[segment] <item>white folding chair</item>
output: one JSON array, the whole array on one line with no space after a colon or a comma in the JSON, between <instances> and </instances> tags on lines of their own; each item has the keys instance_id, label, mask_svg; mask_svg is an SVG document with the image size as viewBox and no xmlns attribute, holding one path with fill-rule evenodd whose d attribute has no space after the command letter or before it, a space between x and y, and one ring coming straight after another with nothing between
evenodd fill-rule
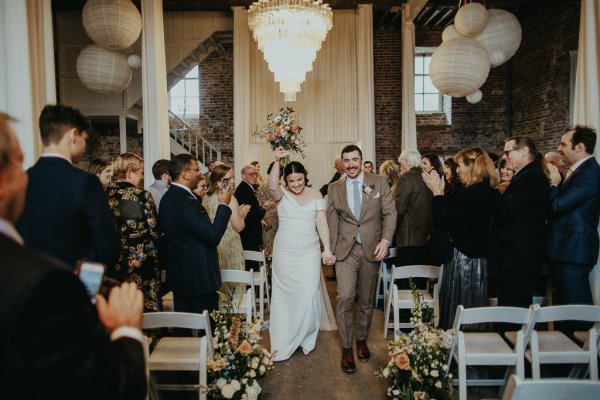
<instances>
[{"instance_id":1,"label":"white folding chair","mask_svg":"<svg viewBox=\"0 0 600 400\"><path fill-rule=\"evenodd\" d=\"M438 280L433 288L433 296L429 291L420 289L419 291L423 297L423 303L427 304L434 314L434 323L437 325L439 314L439 285L443 272L443 268L438 266L420 265L404 266L399 267L393 266L390 276L388 292L384 312L384 328L383 337L387 338L388 329L394 328L394 338L397 340L400 328L410 328L414 325L410 322L400 323L400 309L411 309L414 305L414 301L411 289L400 291L394 281L399 280L413 278L426 278ZM389 323L389 318L390 310L393 310L393 323Z\"/></svg>"},{"instance_id":2,"label":"white folding chair","mask_svg":"<svg viewBox=\"0 0 600 400\"><path fill-rule=\"evenodd\" d=\"M254 315L256 315L256 305L254 295L254 277L253 270L248 271L240 270L231 270L223 269L221 272L221 277L222 283L240 283L246 285L246 291L236 291L234 292L231 300L233 309L231 310L233 313L246 314L246 321L251 322ZM222 298L220 300L220 310L224 312L226 305Z\"/></svg>"},{"instance_id":3,"label":"white folding chair","mask_svg":"<svg viewBox=\"0 0 600 400\"><path fill-rule=\"evenodd\" d=\"M574 399L581 400L596 400L600 398L600 383L591 381L583 381L559 379L528 381L522 379L515 375L511 375L502 399L505 400L529 400L533 399L556 400L570 400Z\"/></svg>"},{"instance_id":4,"label":"white folding chair","mask_svg":"<svg viewBox=\"0 0 600 400\"><path fill-rule=\"evenodd\" d=\"M204 337L164 337L160 338L153 351L149 353L149 337L145 341L145 351L148 355L147 368L150 373L150 392L153 398L158 398L156 390L190 390L198 392L198 398L202 400L207 399L202 387L207 385L207 359L214 359L214 351L212 339L212 333L208 313L206 309L202 314L175 312L155 312L143 314L142 329L169 328L181 328L206 331ZM156 380L155 371L199 371L199 379L198 384L187 385L181 384L158 384Z\"/></svg>"},{"instance_id":5,"label":"white folding chair","mask_svg":"<svg viewBox=\"0 0 600 400\"><path fill-rule=\"evenodd\" d=\"M467 400L467 385L482 386L503 386L506 379L496 379L468 380L466 376L467 366L476 365L502 365L516 368L516 373L520 378L524 379L524 350L533 326L538 305L531 305L529 309L510 307L485 307L465 309L462 305L458 305L453 328L457 333L457 338L452 350L452 355L458 365L458 376L459 396L460 400ZM515 335L516 343L513 349L497 332L466 332L462 330L464 325L483 323L509 323L522 325ZM449 357L449 367L452 358Z\"/></svg>"},{"instance_id":6,"label":"white folding chair","mask_svg":"<svg viewBox=\"0 0 600 400\"><path fill-rule=\"evenodd\" d=\"M386 304L386 292L388 288L388 282L391 271L393 264L389 266L386 263L386 261L393 261L398 254L398 247L393 247L388 249L388 253L385 259L381 261L378 274L377 285L375 293L374 307L377 307L380 299L382 299L385 307Z\"/></svg>"},{"instance_id":7,"label":"white folding chair","mask_svg":"<svg viewBox=\"0 0 600 400\"><path fill-rule=\"evenodd\" d=\"M258 262L259 266L259 271L254 272L254 286L259 287L259 295L255 298L259 305L259 316L264 322L264 316L265 302L268 309L270 307L270 296L269 292L270 286L268 282L268 275L266 269L266 257L264 251L258 251L244 250L243 253L244 260Z\"/></svg>"},{"instance_id":8,"label":"white folding chair","mask_svg":"<svg viewBox=\"0 0 600 400\"><path fill-rule=\"evenodd\" d=\"M540 364L588 364L590 380L598 381L598 364L597 360L598 354L598 327L600 323L600 306L584 305L561 305L541 308L536 319L536 323L543 323L561 321L586 321L595 323L588 332L582 347L560 331L542 331L534 329L531 335L530 346L525 353L526 358L532 363L532 376L535 381L541 378ZM570 377L575 377L575 372L579 369L573 368Z\"/></svg>"},{"instance_id":9,"label":"white folding chair","mask_svg":"<svg viewBox=\"0 0 600 400\"><path fill-rule=\"evenodd\" d=\"M175 311L174 306L174 295L172 291L168 291L162 298L163 306L163 311Z\"/></svg>"}]
</instances>

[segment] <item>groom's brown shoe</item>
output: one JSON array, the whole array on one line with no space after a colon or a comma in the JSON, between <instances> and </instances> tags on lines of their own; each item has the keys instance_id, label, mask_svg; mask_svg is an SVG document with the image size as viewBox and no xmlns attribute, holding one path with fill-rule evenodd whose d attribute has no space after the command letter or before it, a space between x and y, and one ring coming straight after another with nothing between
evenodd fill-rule
<instances>
[{"instance_id":1,"label":"groom's brown shoe","mask_svg":"<svg viewBox=\"0 0 600 400\"><path fill-rule=\"evenodd\" d=\"M353 349L351 348L343 348L342 353L341 367L344 372L349 373L353 373L356 371L356 367L353 355Z\"/></svg>"},{"instance_id":2,"label":"groom's brown shoe","mask_svg":"<svg viewBox=\"0 0 600 400\"><path fill-rule=\"evenodd\" d=\"M367 345L367 341L365 340L357 340L357 356L359 360L359 361L364 362L368 361L370 358L370 352Z\"/></svg>"}]
</instances>

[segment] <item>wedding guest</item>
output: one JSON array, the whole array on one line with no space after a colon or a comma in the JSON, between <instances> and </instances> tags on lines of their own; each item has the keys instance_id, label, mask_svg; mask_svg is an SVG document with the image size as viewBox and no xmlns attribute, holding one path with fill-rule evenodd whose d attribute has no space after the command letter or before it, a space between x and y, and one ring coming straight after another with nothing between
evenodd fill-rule
<instances>
[{"instance_id":1,"label":"wedding guest","mask_svg":"<svg viewBox=\"0 0 600 400\"><path fill-rule=\"evenodd\" d=\"M100 159L95 159L91 161L89 167L87 171L97 176L101 183L104 190L110 185L112 176L113 174L112 163L108 161Z\"/></svg>"},{"instance_id":2,"label":"wedding guest","mask_svg":"<svg viewBox=\"0 0 600 400\"><path fill-rule=\"evenodd\" d=\"M439 176L443 176L442 164L438 156L432 153L422 155L422 159L421 166L423 172L430 173L434 170L438 173Z\"/></svg>"},{"instance_id":3,"label":"wedding guest","mask_svg":"<svg viewBox=\"0 0 600 400\"><path fill-rule=\"evenodd\" d=\"M152 173L155 179L155 181L148 187L148 191L152 194L157 211L159 210L160 202L163 196L168 189L171 182L171 180L168 169L169 167L169 160L163 159L158 159L154 164L152 168Z\"/></svg>"},{"instance_id":4,"label":"wedding guest","mask_svg":"<svg viewBox=\"0 0 600 400\"><path fill-rule=\"evenodd\" d=\"M22 167L23 154L15 134L8 123L13 119L6 114L0 112L0 327L0 371L3 399L92 399L143 400L146 394L146 381L141 327L142 311L142 296L134 285L126 284L111 291L108 301L100 296L96 297L96 310L92 305L85 288L68 266L55 259L23 246L23 240L13 226L23 209L28 178Z\"/></svg>"},{"instance_id":5,"label":"wedding guest","mask_svg":"<svg viewBox=\"0 0 600 400\"><path fill-rule=\"evenodd\" d=\"M203 198L205 195L208 187L205 176L201 175L199 179L199 181L197 187L192 191L198 200L198 201L202 202Z\"/></svg>"},{"instance_id":6,"label":"wedding guest","mask_svg":"<svg viewBox=\"0 0 600 400\"><path fill-rule=\"evenodd\" d=\"M217 247L218 259L219 265L221 269L230 269L245 270L245 263L243 255L243 250L239 232L244 229L245 225L244 221L250 209L249 205L239 204L235 196L232 196L229 205L232 212L226 229ZM214 221L220 203L218 195L229 188L232 192L235 186L233 170L228 166L224 164L213 168L210 177L210 184L204 197L202 203L211 221Z\"/></svg>"},{"instance_id":7,"label":"wedding guest","mask_svg":"<svg viewBox=\"0 0 600 400\"><path fill-rule=\"evenodd\" d=\"M396 266L410 265L429 264L427 249L428 239L434 228L433 211L433 195L423 181L422 172L430 173L421 168L421 155L417 150L409 149L402 152L399 157L400 169L402 173L398 185L395 198L397 217L397 222L395 235L396 245L399 249Z\"/></svg>"},{"instance_id":8,"label":"wedding guest","mask_svg":"<svg viewBox=\"0 0 600 400\"><path fill-rule=\"evenodd\" d=\"M565 160L562 154L558 151L551 151L546 153L544 157L547 162L553 165L557 168L559 173L563 178L568 168L568 164Z\"/></svg>"},{"instance_id":9,"label":"wedding guest","mask_svg":"<svg viewBox=\"0 0 600 400\"><path fill-rule=\"evenodd\" d=\"M253 161L249 164L255 167L257 174L257 180L255 186L255 190L258 191L263 187L265 183L263 178L260 172L261 170L260 165L258 161Z\"/></svg>"},{"instance_id":10,"label":"wedding guest","mask_svg":"<svg viewBox=\"0 0 600 400\"><path fill-rule=\"evenodd\" d=\"M275 236L279 226L277 206L271 210L267 211L262 221L263 229L263 247L267 255L271 255ZM259 198L259 202L263 203L268 201L273 200L269 190L266 190L261 192L261 198ZM273 169L274 161L269 164L267 172L268 177ZM281 165L279 169L280 173L280 180L283 175L283 168Z\"/></svg>"},{"instance_id":11,"label":"wedding guest","mask_svg":"<svg viewBox=\"0 0 600 400\"><path fill-rule=\"evenodd\" d=\"M118 262L107 267L107 275L119 282L134 282L142 292L144 297L144 312L162 311L162 303L160 290L160 271L157 252L158 241L160 236L157 225L157 212L152 195L139 187L143 176L143 160L137 155L130 153L123 153L116 158L113 164L115 181L113 186L108 189L107 194L111 210L115 219L120 236L121 251Z\"/></svg>"},{"instance_id":12,"label":"wedding guest","mask_svg":"<svg viewBox=\"0 0 600 400\"><path fill-rule=\"evenodd\" d=\"M365 161L363 165L363 168L366 173L373 173L373 163L370 161Z\"/></svg>"},{"instance_id":13,"label":"wedding guest","mask_svg":"<svg viewBox=\"0 0 600 400\"><path fill-rule=\"evenodd\" d=\"M340 157L338 156L337 156L334 161L334 165L333 166L336 172L334 174L331 180L326 184L322 186L319 190L323 196L324 198L328 193L328 185L340 179L345 172L345 168L343 163Z\"/></svg>"},{"instance_id":14,"label":"wedding guest","mask_svg":"<svg viewBox=\"0 0 600 400\"><path fill-rule=\"evenodd\" d=\"M537 152L535 144L530 138L523 136L517 136L506 139L503 156L509 167L515 170L515 174L502 196L496 221L495 236L498 260L498 297L499 305L528 308L532 301L533 293L541 273L544 256L545 226L549 201L549 184L542 167L543 157Z\"/></svg>"},{"instance_id":15,"label":"wedding guest","mask_svg":"<svg viewBox=\"0 0 600 400\"><path fill-rule=\"evenodd\" d=\"M392 160L387 160L382 163L379 168L379 175L383 176L387 180L391 193L394 198L396 193L400 177L400 170L397 164Z\"/></svg>"},{"instance_id":16,"label":"wedding guest","mask_svg":"<svg viewBox=\"0 0 600 400\"><path fill-rule=\"evenodd\" d=\"M447 196L451 196L457 191L463 188L463 185L457 173L457 164L452 156L443 161L443 169L445 184L444 194Z\"/></svg>"},{"instance_id":17,"label":"wedding guest","mask_svg":"<svg viewBox=\"0 0 600 400\"><path fill-rule=\"evenodd\" d=\"M510 183L514 175L514 169L510 168L505 159L501 159L498 164L499 168L499 178L500 176L499 182L498 189L500 193L504 193L504 192Z\"/></svg>"},{"instance_id":18,"label":"wedding guest","mask_svg":"<svg viewBox=\"0 0 600 400\"><path fill-rule=\"evenodd\" d=\"M201 313L205 310L212 311L218 309L219 297L217 292L221 286L221 278L218 263L217 247L227 227L231 213L229 206L232 194L230 189L218 193L219 203L216 214L212 222L203 206L192 193L192 189L196 188L201 174L197 159L188 154L180 154L173 157L169 167L169 172L172 179L171 186L161 201L162 205L159 217L159 226L165 237L167 276L167 281L174 294L174 303L175 311Z\"/></svg>"},{"instance_id":19,"label":"wedding guest","mask_svg":"<svg viewBox=\"0 0 600 400\"><path fill-rule=\"evenodd\" d=\"M455 193L451 202L445 195L445 183L436 172L422 173L422 177L426 185L433 192L436 215L439 219L438 227L448 231L454 248L452 258L444 266L440 295L440 302L439 328L448 329L452 327L457 306L461 304L466 308L487 306L488 302L487 258L488 254L491 224L494 217L499 195L496 189L498 181L493 163L486 152L478 147L459 151L454 157L457 167L457 174L465 188Z\"/></svg>"},{"instance_id":20,"label":"wedding guest","mask_svg":"<svg viewBox=\"0 0 600 400\"><path fill-rule=\"evenodd\" d=\"M85 259L98 261L111 266L118 260L120 246L113 218L107 202L105 193L100 182L96 176L73 166L80 161L85 152L88 133L90 126L88 121L78 110L62 105L46 105L42 111L39 120L39 125L43 146L43 154L33 167L28 170L29 182L24 210L17 224L17 228L25 241L26 246L56 258L74 269L78 260Z\"/></svg>"}]
</instances>

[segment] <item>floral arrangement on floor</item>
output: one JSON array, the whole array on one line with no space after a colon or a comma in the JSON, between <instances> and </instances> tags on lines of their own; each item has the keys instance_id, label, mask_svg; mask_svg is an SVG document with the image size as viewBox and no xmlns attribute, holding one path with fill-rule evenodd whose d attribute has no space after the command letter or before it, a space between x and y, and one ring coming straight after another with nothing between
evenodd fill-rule
<instances>
[{"instance_id":1,"label":"floral arrangement on floor","mask_svg":"<svg viewBox=\"0 0 600 400\"><path fill-rule=\"evenodd\" d=\"M453 329L446 331L432 327L431 323L433 315L427 304L422 301L422 295L411 280L411 287L415 305L411 311L411 321L415 326L409 334L401 333L398 340L393 340L388 343L390 359L389 363L376 372L376 376L385 378L391 381L391 385L387 390L387 396L392 399L403 400L448 400L452 399L452 375L448 371L448 358L456 335Z\"/></svg>"},{"instance_id":2,"label":"floral arrangement on floor","mask_svg":"<svg viewBox=\"0 0 600 400\"><path fill-rule=\"evenodd\" d=\"M293 109L289 107L285 107L280 109L276 115L270 114L266 117L266 122L261 125L256 127L254 135L265 138L273 150L281 147L285 150L298 153L304 158L304 147L306 146L301 136L302 127L298 118L296 117ZM284 160L286 165L289 160Z\"/></svg>"},{"instance_id":3,"label":"floral arrangement on floor","mask_svg":"<svg viewBox=\"0 0 600 400\"><path fill-rule=\"evenodd\" d=\"M262 390L257 380L273 368L273 355L259 343L262 338L260 334L263 329L263 323L257 316L251 323L247 323L243 315L233 313L232 300L235 289L219 294L224 298L226 313L220 313L217 309L210 314L214 322L213 343L215 350L215 358L208 361L208 386L205 390L209 399L235 399L254 400L259 398Z\"/></svg>"}]
</instances>

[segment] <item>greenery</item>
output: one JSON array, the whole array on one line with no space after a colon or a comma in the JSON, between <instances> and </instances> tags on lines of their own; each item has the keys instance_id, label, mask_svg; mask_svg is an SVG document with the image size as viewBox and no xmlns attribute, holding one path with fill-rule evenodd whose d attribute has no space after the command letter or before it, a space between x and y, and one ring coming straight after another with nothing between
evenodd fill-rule
<instances>
[{"instance_id":1,"label":"greenery","mask_svg":"<svg viewBox=\"0 0 600 400\"><path fill-rule=\"evenodd\" d=\"M295 116L293 108L287 107L280 109L276 115L270 114L267 116L266 121L261 125L256 127L254 135L265 138L273 150L281 147L285 150L298 153L304 158L304 147L306 146L301 136L302 126L301 128L299 119Z\"/></svg>"}]
</instances>

